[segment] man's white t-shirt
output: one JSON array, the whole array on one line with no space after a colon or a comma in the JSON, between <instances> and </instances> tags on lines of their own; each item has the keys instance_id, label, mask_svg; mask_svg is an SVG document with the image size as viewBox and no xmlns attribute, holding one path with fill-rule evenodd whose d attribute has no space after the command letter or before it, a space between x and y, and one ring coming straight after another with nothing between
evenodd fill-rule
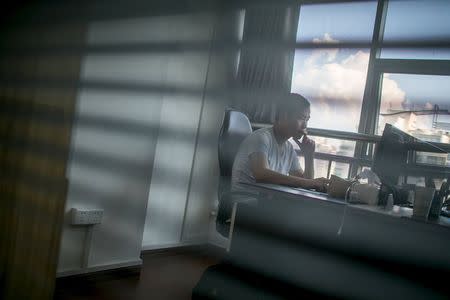
<instances>
[{"instance_id":1,"label":"man's white t-shirt","mask_svg":"<svg viewBox=\"0 0 450 300\"><path fill-rule=\"evenodd\" d=\"M287 175L292 171L301 170L297 155L292 145L289 141L285 141L282 145L278 144L274 135L273 127L256 130L243 141L235 158L232 170L231 189L234 192L248 192L250 187L240 184L243 183L256 183L255 179L250 168L250 164L249 157L254 153L262 153L266 155L268 162L269 168L274 171Z\"/></svg>"}]
</instances>

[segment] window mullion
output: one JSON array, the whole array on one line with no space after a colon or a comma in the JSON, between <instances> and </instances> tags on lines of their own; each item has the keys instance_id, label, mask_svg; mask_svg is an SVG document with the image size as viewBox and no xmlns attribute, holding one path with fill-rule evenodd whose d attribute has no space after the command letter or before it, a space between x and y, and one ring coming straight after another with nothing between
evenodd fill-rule
<instances>
[{"instance_id":1,"label":"window mullion","mask_svg":"<svg viewBox=\"0 0 450 300\"><path fill-rule=\"evenodd\" d=\"M374 120L375 111L374 107L379 105L379 99L375 98L379 93L379 88L380 74L376 67L376 63L380 55L380 46L382 41L387 7L387 0L379 0L378 3L373 34L370 53L367 75L361 112L360 121L358 132L368 134L375 134L375 125Z\"/></svg>"},{"instance_id":2,"label":"window mullion","mask_svg":"<svg viewBox=\"0 0 450 300\"><path fill-rule=\"evenodd\" d=\"M387 0L378 0L377 8L372 39L366 80L359 124L358 133L375 134L376 123L379 106L379 99L381 78L381 74L376 69L376 62L380 55L380 47L383 37L384 28L388 3ZM362 158L367 150L367 142L357 142L355 149L355 158ZM359 165L355 164L350 172L352 177L356 176Z\"/></svg>"}]
</instances>

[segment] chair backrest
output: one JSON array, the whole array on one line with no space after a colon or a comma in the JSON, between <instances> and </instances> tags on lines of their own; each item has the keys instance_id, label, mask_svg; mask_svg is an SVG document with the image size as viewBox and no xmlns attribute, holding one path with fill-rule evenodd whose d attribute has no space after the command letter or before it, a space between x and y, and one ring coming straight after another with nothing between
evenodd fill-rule
<instances>
[{"instance_id":1,"label":"chair backrest","mask_svg":"<svg viewBox=\"0 0 450 300\"><path fill-rule=\"evenodd\" d=\"M236 110L226 109L219 137L218 148L218 153L220 172L221 177L231 177L233 162L241 143L248 135L252 133L252 128L249 120L246 115Z\"/></svg>"},{"instance_id":2,"label":"chair backrest","mask_svg":"<svg viewBox=\"0 0 450 300\"><path fill-rule=\"evenodd\" d=\"M220 179L218 189L218 199L219 201L218 212L216 220L216 229L223 237L228 237L230 225L227 221L230 218L232 210L232 196L230 192L232 169L235 157L243 140L250 134L252 133L252 128L249 120L246 115L241 112L235 110L227 109L225 113L219 136L218 147L218 153L220 172Z\"/></svg>"}]
</instances>

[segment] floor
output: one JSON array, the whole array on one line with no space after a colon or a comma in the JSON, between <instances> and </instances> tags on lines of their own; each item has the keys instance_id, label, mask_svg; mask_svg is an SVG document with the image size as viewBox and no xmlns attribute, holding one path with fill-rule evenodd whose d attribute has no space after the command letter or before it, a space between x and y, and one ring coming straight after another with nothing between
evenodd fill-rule
<instances>
[{"instance_id":1,"label":"floor","mask_svg":"<svg viewBox=\"0 0 450 300\"><path fill-rule=\"evenodd\" d=\"M178 300L191 299L192 290L199 280L202 274L207 267L218 263L223 255L223 251L218 248L207 247L197 248L193 248L146 252L142 254L143 264L139 275L137 270L128 270L113 272L107 272L86 276L77 276L70 278L61 278L57 279L54 299L69 300L84 300L103 299L107 300L130 299L153 299L157 300L170 299Z\"/></svg>"}]
</instances>

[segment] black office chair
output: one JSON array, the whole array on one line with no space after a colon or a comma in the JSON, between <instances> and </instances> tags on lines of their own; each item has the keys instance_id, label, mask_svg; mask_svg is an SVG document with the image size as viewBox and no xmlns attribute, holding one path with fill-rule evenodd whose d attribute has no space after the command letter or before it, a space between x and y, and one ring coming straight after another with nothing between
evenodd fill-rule
<instances>
[{"instance_id":1,"label":"black office chair","mask_svg":"<svg viewBox=\"0 0 450 300\"><path fill-rule=\"evenodd\" d=\"M233 204L233 197L237 197L237 193L231 193L231 179L233 163L240 145L245 138L252 133L252 128L249 120L246 115L241 112L231 109L227 109L225 112L219 137L218 146L218 153L220 172L220 178L218 192L218 197L219 201L218 212L216 220L216 230L225 237L228 237L230 228L230 221Z\"/></svg>"}]
</instances>

